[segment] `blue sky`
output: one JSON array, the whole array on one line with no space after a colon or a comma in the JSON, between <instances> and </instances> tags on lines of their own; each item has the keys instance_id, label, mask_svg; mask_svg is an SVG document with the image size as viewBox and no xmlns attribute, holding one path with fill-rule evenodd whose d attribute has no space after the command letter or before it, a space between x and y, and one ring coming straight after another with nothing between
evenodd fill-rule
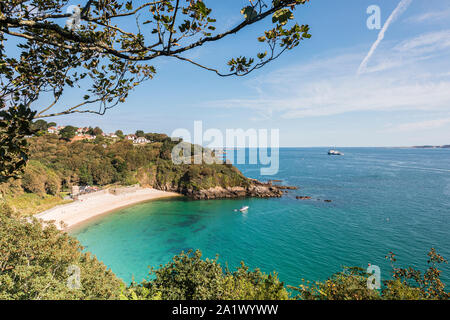
<instances>
[{"instance_id":1,"label":"blue sky","mask_svg":"<svg viewBox=\"0 0 450 320\"><path fill-rule=\"evenodd\" d=\"M204 129L217 128L221 130L237 128L280 129L280 146L401 146L450 143L450 2L439 0L405 0L385 32L384 37L368 60L366 68L358 75L358 69L379 35L380 30L369 30L365 23L369 16L366 12L368 5L379 5L382 27L399 4L401 0L312 0L309 4L297 8L296 19L300 24L310 24L312 37L264 68L242 78L222 78L188 64L173 60L161 60L154 62L158 73L154 79L143 84L131 94L127 102L103 115L70 115L53 119L60 124L101 126L106 132L121 129L125 132L133 132L139 129L149 132L164 132L169 134L178 128L192 129L195 120L202 120ZM208 65L224 67L229 58L243 54L256 53L259 45L256 39L269 21L265 21L221 42L209 44L186 55ZM211 1L220 29L232 27L242 19L239 12L248 0ZM79 101L79 97L69 95L64 102L73 105Z\"/></svg>"}]
</instances>

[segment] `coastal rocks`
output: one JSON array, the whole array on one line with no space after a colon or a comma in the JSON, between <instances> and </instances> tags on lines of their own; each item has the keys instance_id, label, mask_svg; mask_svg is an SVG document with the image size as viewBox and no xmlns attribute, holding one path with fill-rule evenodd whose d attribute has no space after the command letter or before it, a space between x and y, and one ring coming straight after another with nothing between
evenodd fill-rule
<instances>
[{"instance_id":1,"label":"coastal rocks","mask_svg":"<svg viewBox=\"0 0 450 320\"><path fill-rule=\"evenodd\" d=\"M290 186L278 185L273 185L277 188L281 190L296 190L299 188L295 186Z\"/></svg>"},{"instance_id":2,"label":"coastal rocks","mask_svg":"<svg viewBox=\"0 0 450 320\"><path fill-rule=\"evenodd\" d=\"M296 196L295 198L299 200L310 200L313 198L310 196ZM324 200L322 201L324 202L329 203L333 201L331 200L330 200L326 199L328 200ZM317 201L321 201L323 200L319 199L314 199Z\"/></svg>"},{"instance_id":3,"label":"coastal rocks","mask_svg":"<svg viewBox=\"0 0 450 320\"><path fill-rule=\"evenodd\" d=\"M251 185L247 187L226 187L226 188L218 186L211 188L203 190L184 190L183 194L184 194L194 199L209 199L230 198L253 197L265 198L274 197L282 197L283 192L274 187L262 185Z\"/></svg>"},{"instance_id":4,"label":"coastal rocks","mask_svg":"<svg viewBox=\"0 0 450 320\"><path fill-rule=\"evenodd\" d=\"M247 197L268 198L281 197L288 189L293 190L297 188L295 187L273 185L270 183L261 182L255 179L248 179L246 184L243 186L235 186L229 187L217 186L205 189L201 189L189 187L177 186L169 183L167 184L162 184L155 186L158 189L166 191L178 192L190 198L197 200L232 198L243 198Z\"/></svg>"},{"instance_id":5,"label":"coastal rocks","mask_svg":"<svg viewBox=\"0 0 450 320\"><path fill-rule=\"evenodd\" d=\"M268 182L267 183L263 183L257 180L252 179L252 181L256 181L256 182L264 184L268 186L273 186L281 190L296 190L299 188L295 186L290 186L274 184L272 183L277 182L282 182L282 180L268 180Z\"/></svg>"},{"instance_id":6,"label":"coastal rocks","mask_svg":"<svg viewBox=\"0 0 450 320\"><path fill-rule=\"evenodd\" d=\"M283 195L283 191L276 186L272 186L271 184L259 182L259 180L249 179L249 184L245 186L241 186L227 187L218 186L206 189L197 190L191 189L187 189L179 190L177 191L195 200L206 199L234 198L254 197L263 198L281 197Z\"/></svg>"}]
</instances>

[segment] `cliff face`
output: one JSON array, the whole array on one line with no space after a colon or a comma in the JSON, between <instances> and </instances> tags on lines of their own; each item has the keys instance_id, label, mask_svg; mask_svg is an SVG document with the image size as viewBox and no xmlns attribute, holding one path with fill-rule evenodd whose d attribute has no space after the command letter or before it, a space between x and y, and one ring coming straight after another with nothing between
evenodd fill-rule
<instances>
[{"instance_id":1,"label":"cliff face","mask_svg":"<svg viewBox=\"0 0 450 320\"><path fill-rule=\"evenodd\" d=\"M231 198L254 197L264 198L275 197L281 197L283 193L282 189L292 188L290 187L272 185L272 182L264 183L254 179L247 178L235 167L229 164L199 165L174 165L170 162L166 161L159 161L156 168L155 180L152 186L157 189L181 193L193 199L208 199Z\"/></svg>"},{"instance_id":2,"label":"cliff face","mask_svg":"<svg viewBox=\"0 0 450 320\"><path fill-rule=\"evenodd\" d=\"M206 199L229 198L252 197L266 198L273 197L281 197L283 193L278 189L271 186L254 185L247 187L230 187L226 188L220 187L210 188L210 189L193 192L190 196L195 199Z\"/></svg>"}]
</instances>

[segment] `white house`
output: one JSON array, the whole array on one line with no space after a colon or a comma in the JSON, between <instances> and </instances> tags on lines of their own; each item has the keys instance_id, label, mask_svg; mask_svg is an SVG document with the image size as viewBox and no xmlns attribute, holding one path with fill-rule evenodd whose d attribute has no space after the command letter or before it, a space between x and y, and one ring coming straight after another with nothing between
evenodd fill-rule
<instances>
[{"instance_id":1,"label":"white house","mask_svg":"<svg viewBox=\"0 0 450 320\"><path fill-rule=\"evenodd\" d=\"M135 141L137 137L135 136L137 135L131 134L127 135L125 138L126 140Z\"/></svg>"},{"instance_id":2,"label":"white house","mask_svg":"<svg viewBox=\"0 0 450 320\"><path fill-rule=\"evenodd\" d=\"M48 133L55 134L59 134L61 130L65 128L65 126L58 126L56 127L52 126L47 129Z\"/></svg>"},{"instance_id":3,"label":"white house","mask_svg":"<svg viewBox=\"0 0 450 320\"><path fill-rule=\"evenodd\" d=\"M58 134L59 132L57 128L52 126L53 127L50 127L46 130L48 130L48 133L54 134Z\"/></svg>"},{"instance_id":4,"label":"white house","mask_svg":"<svg viewBox=\"0 0 450 320\"><path fill-rule=\"evenodd\" d=\"M145 137L138 137L140 138L136 138L134 141L135 144L144 144L149 143L149 139L148 141Z\"/></svg>"}]
</instances>

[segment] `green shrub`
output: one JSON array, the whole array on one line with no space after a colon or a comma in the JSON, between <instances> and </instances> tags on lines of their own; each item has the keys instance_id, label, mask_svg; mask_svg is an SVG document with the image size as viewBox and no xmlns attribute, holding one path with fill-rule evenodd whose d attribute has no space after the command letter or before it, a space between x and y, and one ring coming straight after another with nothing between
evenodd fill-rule
<instances>
[{"instance_id":1,"label":"green shrub","mask_svg":"<svg viewBox=\"0 0 450 320\"><path fill-rule=\"evenodd\" d=\"M390 300L418 300L425 299L425 297L419 288L410 286L409 284L398 279L394 279L396 280L391 280L387 282L385 287L382 292L383 299Z\"/></svg>"},{"instance_id":2,"label":"green shrub","mask_svg":"<svg viewBox=\"0 0 450 320\"><path fill-rule=\"evenodd\" d=\"M43 196L46 192L45 184L46 180L45 171L38 162L34 161L30 161L27 165L24 172L22 182L22 187L28 192L37 194Z\"/></svg>"},{"instance_id":3,"label":"green shrub","mask_svg":"<svg viewBox=\"0 0 450 320\"><path fill-rule=\"evenodd\" d=\"M445 285L440 278L442 272L438 269L438 265L443 263L448 264L447 260L436 252L435 248L431 248L428 254L429 259L427 260L428 266L424 273L411 267L407 268L400 268L395 266L396 260L396 255L390 251L389 255L385 257L390 260L393 270L393 279L385 282L385 288L383 291L383 296L389 299L421 299L448 300L450 297L450 293L445 291Z\"/></svg>"},{"instance_id":4,"label":"green shrub","mask_svg":"<svg viewBox=\"0 0 450 320\"><path fill-rule=\"evenodd\" d=\"M52 172L51 170L47 170L45 184L45 190L47 194L52 195L58 195L60 191L62 185L61 180L56 173Z\"/></svg>"},{"instance_id":5,"label":"green shrub","mask_svg":"<svg viewBox=\"0 0 450 320\"><path fill-rule=\"evenodd\" d=\"M94 257L87 253L83 253L79 242L67 234L57 230L55 226L44 226L34 218L31 222L10 217L3 212L0 212L0 299L112 299L119 298L121 282L116 276ZM77 266L80 270L80 281L81 287L77 289L72 289L67 285L69 276L68 271L70 266Z\"/></svg>"},{"instance_id":6,"label":"green shrub","mask_svg":"<svg viewBox=\"0 0 450 320\"><path fill-rule=\"evenodd\" d=\"M276 275L267 275L258 270L251 271L243 264L233 273L223 270L217 259L212 260L208 259L203 260L201 252L197 250L175 256L172 261L156 270L152 269L150 274L154 279L139 284L134 283L123 293L122 298L135 299L192 300L215 300L246 299L259 300L288 299L288 294L283 283L279 281Z\"/></svg>"},{"instance_id":7,"label":"green shrub","mask_svg":"<svg viewBox=\"0 0 450 320\"><path fill-rule=\"evenodd\" d=\"M378 290L372 290L367 288L367 281L369 276L364 269L356 267L345 267L343 271L333 275L327 280L323 282L318 281L313 283L304 280L303 284L298 287L289 287L295 291L298 292L297 299L306 300L367 300L380 299L381 297Z\"/></svg>"},{"instance_id":8,"label":"green shrub","mask_svg":"<svg viewBox=\"0 0 450 320\"><path fill-rule=\"evenodd\" d=\"M0 215L2 214L7 217L12 217L14 214L14 210L5 202L0 202Z\"/></svg>"}]
</instances>

